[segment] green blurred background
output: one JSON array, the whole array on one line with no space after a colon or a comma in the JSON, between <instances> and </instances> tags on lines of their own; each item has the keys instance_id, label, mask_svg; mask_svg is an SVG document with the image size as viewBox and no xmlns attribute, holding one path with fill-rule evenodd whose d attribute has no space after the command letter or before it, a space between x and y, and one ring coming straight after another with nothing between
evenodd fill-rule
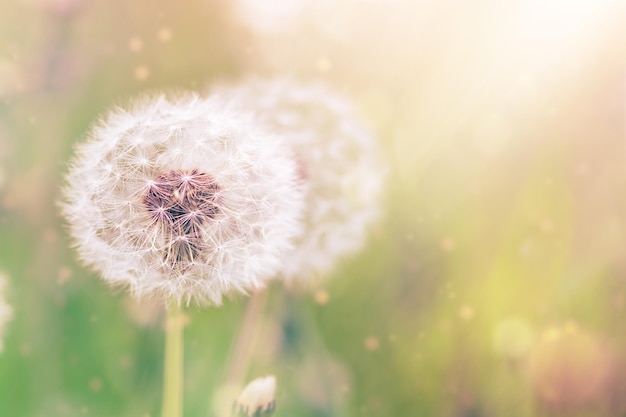
<instances>
[{"instance_id":1,"label":"green blurred background","mask_svg":"<svg viewBox=\"0 0 626 417\"><path fill-rule=\"evenodd\" d=\"M0 417L103 416L158 417L161 394L163 336L158 307L137 306L76 263L55 204L72 147L103 110L140 91L168 88L204 90L213 83L253 75L289 75L306 80L322 79L353 99L379 136L391 169L382 206L385 214L362 253L345 260L317 291L288 295L280 285L273 285L258 324L246 380L272 373L278 377L277 416L453 416L457 417L576 416L626 416L626 267L626 193L625 156L626 2L607 0L452 1L418 0L237 0L141 1L101 0L0 0L0 272L10 280L7 297L14 310L0 358ZM190 309L186 338L185 416L220 416L220 404L233 401L222 387L247 302L239 298L218 309Z\"/></svg>"}]
</instances>

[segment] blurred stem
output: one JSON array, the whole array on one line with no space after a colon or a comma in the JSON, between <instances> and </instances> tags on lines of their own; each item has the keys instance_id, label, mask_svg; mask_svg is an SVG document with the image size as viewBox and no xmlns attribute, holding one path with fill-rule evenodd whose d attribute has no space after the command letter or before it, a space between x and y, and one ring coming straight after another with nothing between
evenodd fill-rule
<instances>
[{"instance_id":1,"label":"blurred stem","mask_svg":"<svg viewBox=\"0 0 626 417\"><path fill-rule=\"evenodd\" d=\"M226 372L225 383L230 384L239 385L245 377L248 369L257 334L259 329L259 323L262 317L265 304L268 297L268 289L264 289L253 293L248 301L235 343L234 347L230 356Z\"/></svg>"},{"instance_id":2,"label":"blurred stem","mask_svg":"<svg viewBox=\"0 0 626 417\"><path fill-rule=\"evenodd\" d=\"M181 307L176 303L172 303L167 310L167 316L165 328L165 348L162 413L162 417L182 417L183 401L183 392L182 388L183 374L183 333L184 321Z\"/></svg>"}]
</instances>

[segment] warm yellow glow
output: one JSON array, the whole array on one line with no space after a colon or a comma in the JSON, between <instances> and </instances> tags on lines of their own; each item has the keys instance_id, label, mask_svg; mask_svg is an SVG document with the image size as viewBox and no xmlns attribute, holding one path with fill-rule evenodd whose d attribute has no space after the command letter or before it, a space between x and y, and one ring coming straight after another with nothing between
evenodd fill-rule
<instances>
[{"instance_id":1,"label":"warm yellow glow","mask_svg":"<svg viewBox=\"0 0 626 417\"><path fill-rule=\"evenodd\" d=\"M500 321L494 329L493 338L494 346L497 352L502 355L509 358L521 358L528 352L534 341L534 333L532 328L528 321L522 318L513 317L509 317Z\"/></svg>"},{"instance_id":2,"label":"warm yellow glow","mask_svg":"<svg viewBox=\"0 0 626 417\"><path fill-rule=\"evenodd\" d=\"M306 6L306 1L289 1L281 0L268 2L256 0L237 0L235 9L239 18L250 27L255 30L264 33L283 33L297 28Z\"/></svg>"},{"instance_id":3,"label":"warm yellow glow","mask_svg":"<svg viewBox=\"0 0 626 417\"><path fill-rule=\"evenodd\" d=\"M570 40L574 37L580 35L598 24L602 15L608 12L610 1L606 0L528 0L520 7L519 14L520 33L523 37L546 41L559 41Z\"/></svg>"}]
</instances>

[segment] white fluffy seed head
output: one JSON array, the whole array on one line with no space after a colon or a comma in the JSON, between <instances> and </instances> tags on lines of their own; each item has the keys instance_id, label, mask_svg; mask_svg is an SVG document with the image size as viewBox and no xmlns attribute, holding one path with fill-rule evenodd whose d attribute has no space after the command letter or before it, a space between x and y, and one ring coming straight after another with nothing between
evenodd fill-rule
<instances>
[{"instance_id":1,"label":"white fluffy seed head","mask_svg":"<svg viewBox=\"0 0 626 417\"><path fill-rule=\"evenodd\" d=\"M280 134L289 149L293 151L298 164L300 181L305 193L305 232L295 241L295 249L285 260L282 272L288 283L307 283L313 277L329 273L339 259L360 249L365 242L369 226L379 217L384 180L386 169L382 161L380 148L371 132L359 119L351 102L322 85L314 84L299 84L291 80L280 79L267 81L254 79L233 87L221 87L217 92L251 112L272 130Z\"/></svg>"},{"instance_id":2,"label":"white fluffy seed head","mask_svg":"<svg viewBox=\"0 0 626 417\"><path fill-rule=\"evenodd\" d=\"M158 96L139 99L126 110L119 108L109 113L91 131L86 141L78 146L67 177L62 206L72 236L83 261L95 269L110 284L128 287L134 296L155 296L165 300L206 305L220 305L223 295L242 293L261 286L279 270L283 256L291 249L291 240L301 229L299 218L303 204L301 190L297 183L297 165L276 139L257 125L252 118L231 109L217 98L201 99L194 94L175 97Z\"/></svg>"},{"instance_id":3,"label":"white fluffy seed head","mask_svg":"<svg viewBox=\"0 0 626 417\"><path fill-rule=\"evenodd\" d=\"M243 417L251 417L269 415L274 411L275 407L276 377L272 375L255 379L248 384L241 393L233 405L233 410L235 415Z\"/></svg>"}]
</instances>

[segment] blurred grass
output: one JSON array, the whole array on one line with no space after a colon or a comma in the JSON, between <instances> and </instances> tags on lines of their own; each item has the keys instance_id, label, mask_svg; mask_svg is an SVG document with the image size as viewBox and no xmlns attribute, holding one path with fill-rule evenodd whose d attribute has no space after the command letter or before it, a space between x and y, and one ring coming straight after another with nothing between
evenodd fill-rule
<instances>
[{"instance_id":1,"label":"blurred grass","mask_svg":"<svg viewBox=\"0 0 626 417\"><path fill-rule=\"evenodd\" d=\"M163 336L159 325L138 326L128 317L123 294L113 291L75 262L55 204L71 148L104 109L145 90L168 88L202 89L211 82L248 74L290 74L305 78L323 78L354 98L380 135L392 169L384 202L386 217L374 230L366 250L343 262L327 283L328 304L319 304L312 294L289 295L278 285L272 286L262 334L249 378L271 373L278 375L277 416L613 416L625 413L626 368L622 352L626 343L621 319L626 309L624 183L624 39L621 33L624 6L609 7L567 36L528 35L523 25L540 24L505 2L483 1L471 6L452 2L372 2L304 3L309 14L284 16L295 21L289 32L262 33L238 18L237 4L225 1L153 2L27 0L2 4L0 23L0 269L10 277L9 300L15 311L0 359L0 416L159 416ZM543 333L568 323L604 346L611 364L608 386L588 388L591 398L573 408L571 399L550 400L537 391L529 365ZM186 336L185 416L210 416L246 301L238 299L218 309L191 310ZM529 334L510 335L501 342L496 334L512 322L523 323ZM565 373L565 383L552 387L557 394L583 382ZM513 358L497 343L509 343L520 352ZM129 46L137 36L143 42L139 52Z\"/></svg>"}]
</instances>

